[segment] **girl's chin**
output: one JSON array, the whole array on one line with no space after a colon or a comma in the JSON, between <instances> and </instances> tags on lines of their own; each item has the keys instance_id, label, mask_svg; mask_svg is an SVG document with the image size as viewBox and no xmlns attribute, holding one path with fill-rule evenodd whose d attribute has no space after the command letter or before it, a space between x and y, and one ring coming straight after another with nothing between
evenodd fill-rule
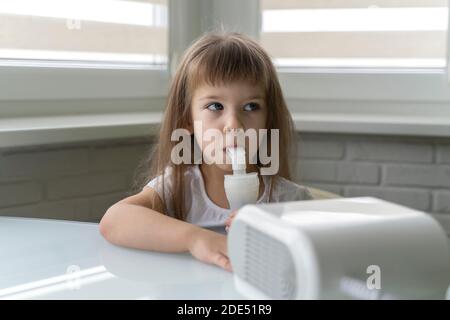
<instances>
[{"instance_id":1,"label":"girl's chin","mask_svg":"<svg viewBox=\"0 0 450 320\"><path fill-rule=\"evenodd\" d=\"M231 164L220 164L214 163L213 165L219 169L227 173L233 173L232 166Z\"/></svg>"}]
</instances>

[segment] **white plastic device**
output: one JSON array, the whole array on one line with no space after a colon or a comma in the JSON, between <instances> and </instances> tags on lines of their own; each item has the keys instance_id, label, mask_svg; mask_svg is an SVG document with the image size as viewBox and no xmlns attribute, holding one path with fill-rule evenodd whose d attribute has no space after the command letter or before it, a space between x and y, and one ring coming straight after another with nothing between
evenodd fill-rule
<instances>
[{"instance_id":1,"label":"white plastic device","mask_svg":"<svg viewBox=\"0 0 450 320\"><path fill-rule=\"evenodd\" d=\"M235 148L227 148L227 155L231 158L233 171L233 175L225 175L224 182L224 186L228 201L230 205L230 209L234 210L238 209L247 204L257 203L259 192L259 180L258 173L254 172L250 173L246 173L246 158L245 149L241 147L237 147Z\"/></svg>"},{"instance_id":2,"label":"white plastic device","mask_svg":"<svg viewBox=\"0 0 450 320\"><path fill-rule=\"evenodd\" d=\"M251 299L444 299L450 283L450 263L448 238L439 223L428 214L376 198L364 197L249 205L240 209L231 226L228 236L228 250L234 274L235 286L240 293Z\"/></svg>"}]
</instances>

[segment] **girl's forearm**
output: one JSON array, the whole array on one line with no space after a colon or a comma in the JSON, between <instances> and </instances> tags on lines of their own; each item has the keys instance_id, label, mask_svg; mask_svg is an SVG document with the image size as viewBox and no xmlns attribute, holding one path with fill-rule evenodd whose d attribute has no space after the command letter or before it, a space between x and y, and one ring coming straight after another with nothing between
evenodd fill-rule
<instances>
[{"instance_id":1,"label":"girl's forearm","mask_svg":"<svg viewBox=\"0 0 450 320\"><path fill-rule=\"evenodd\" d=\"M193 238L201 229L200 227L162 214L149 208L137 205L121 203L117 203L109 208L103 217L100 223L100 231L105 238L112 243L123 246L146 250L166 252L181 252L188 251Z\"/></svg>"}]
</instances>

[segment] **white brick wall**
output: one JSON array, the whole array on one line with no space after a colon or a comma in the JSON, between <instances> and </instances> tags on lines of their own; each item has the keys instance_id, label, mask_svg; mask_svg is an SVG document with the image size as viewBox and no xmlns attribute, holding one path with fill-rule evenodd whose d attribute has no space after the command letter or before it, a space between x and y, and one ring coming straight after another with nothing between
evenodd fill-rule
<instances>
[{"instance_id":1,"label":"white brick wall","mask_svg":"<svg viewBox=\"0 0 450 320\"><path fill-rule=\"evenodd\" d=\"M448 190L435 190L433 194L433 210L437 212L445 212L450 213L450 191Z\"/></svg>"},{"instance_id":2,"label":"white brick wall","mask_svg":"<svg viewBox=\"0 0 450 320\"><path fill-rule=\"evenodd\" d=\"M433 146L430 144L423 144L407 142L373 141L350 141L347 143L348 159L360 161L379 161L394 162L427 163L432 162L433 156Z\"/></svg>"},{"instance_id":3,"label":"white brick wall","mask_svg":"<svg viewBox=\"0 0 450 320\"><path fill-rule=\"evenodd\" d=\"M301 159L298 164L299 176L301 181L302 180L321 182L353 183L362 184L378 184L379 182L380 170L378 164L368 163L363 163L339 161L333 161L317 159L314 160L310 159Z\"/></svg>"},{"instance_id":4,"label":"white brick wall","mask_svg":"<svg viewBox=\"0 0 450 320\"><path fill-rule=\"evenodd\" d=\"M442 144L437 147L437 157L438 163L445 163L450 164L450 144L445 144L447 145Z\"/></svg>"},{"instance_id":5,"label":"white brick wall","mask_svg":"<svg viewBox=\"0 0 450 320\"><path fill-rule=\"evenodd\" d=\"M39 217L48 218L87 221L98 221L109 206L128 195L131 189L133 176L140 160L147 155L151 148L151 139L142 139L106 141L9 149L0 150L0 215L7 216Z\"/></svg>"},{"instance_id":6,"label":"white brick wall","mask_svg":"<svg viewBox=\"0 0 450 320\"><path fill-rule=\"evenodd\" d=\"M438 165L408 165L410 164L392 165L390 164L385 166L384 177L385 184L389 185L406 186L415 186L438 187L450 187L450 166Z\"/></svg>"},{"instance_id":7,"label":"white brick wall","mask_svg":"<svg viewBox=\"0 0 450 320\"><path fill-rule=\"evenodd\" d=\"M360 196L373 196L404 205L413 208L432 213L443 221L450 217L450 139L442 138L401 137L388 136L318 134L299 134L297 149L297 182L321 188L347 197Z\"/></svg>"},{"instance_id":8,"label":"white brick wall","mask_svg":"<svg viewBox=\"0 0 450 320\"><path fill-rule=\"evenodd\" d=\"M379 186L372 187L362 186L356 186L348 186L344 188L344 195L347 197L372 196L401 204L406 206L415 208L424 211L429 211L431 208L431 191L424 189L395 188Z\"/></svg>"},{"instance_id":9,"label":"white brick wall","mask_svg":"<svg viewBox=\"0 0 450 320\"><path fill-rule=\"evenodd\" d=\"M346 196L374 196L431 213L450 226L450 139L395 137L388 136L319 134L299 134L297 155L294 161L297 177L294 181ZM108 141L103 141L0 150L0 215L13 216L38 217L87 221L98 221L109 206L128 195L132 184L133 175L140 160L147 155L151 148L152 140L144 138Z\"/></svg>"}]
</instances>

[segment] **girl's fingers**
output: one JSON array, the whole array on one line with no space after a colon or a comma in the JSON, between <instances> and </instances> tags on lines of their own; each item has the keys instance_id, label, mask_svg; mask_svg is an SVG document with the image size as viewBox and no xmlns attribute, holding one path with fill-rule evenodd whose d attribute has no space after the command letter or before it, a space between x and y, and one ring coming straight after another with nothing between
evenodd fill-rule
<instances>
[{"instance_id":1,"label":"girl's fingers","mask_svg":"<svg viewBox=\"0 0 450 320\"><path fill-rule=\"evenodd\" d=\"M226 220L225 223L225 224L229 226L231 223L237 212L238 211L233 211Z\"/></svg>"},{"instance_id":2,"label":"girl's fingers","mask_svg":"<svg viewBox=\"0 0 450 320\"><path fill-rule=\"evenodd\" d=\"M229 259L228 257L227 259L227 263L225 265L225 270L230 272L234 272L233 271L230 260Z\"/></svg>"},{"instance_id":3,"label":"girl's fingers","mask_svg":"<svg viewBox=\"0 0 450 320\"><path fill-rule=\"evenodd\" d=\"M222 254L218 253L215 258L215 259L214 263L220 267L226 270L231 272L231 264L228 257Z\"/></svg>"}]
</instances>

